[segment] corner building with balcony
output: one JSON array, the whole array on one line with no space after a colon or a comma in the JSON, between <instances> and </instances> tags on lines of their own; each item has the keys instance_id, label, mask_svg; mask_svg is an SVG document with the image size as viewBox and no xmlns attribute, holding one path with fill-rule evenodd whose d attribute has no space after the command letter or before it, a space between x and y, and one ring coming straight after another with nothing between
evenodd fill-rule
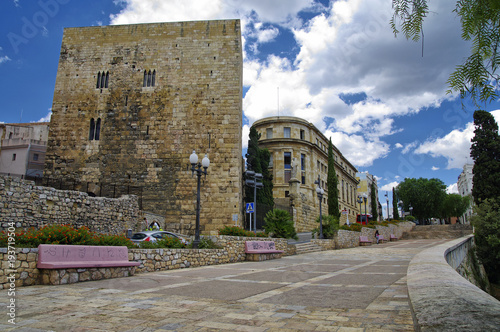
<instances>
[{"instance_id":1,"label":"corner building with balcony","mask_svg":"<svg viewBox=\"0 0 500 332\"><path fill-rule=\"evenodd\" d=\"M118 197L139 187L135 193L142 198L142 211L166 217L160 225L168 230L186 234L194 234L197 183L190 170L189 156L194 149L201 160L207 152L210 162L207 178L202 180L200 228L202 234L217 234L219 228L236 223L232 219L242 220L242 186L241 175L243 171L242 144L242 54L240 20L219 20L68 28L64 30L55 87L44 174L47 180L62 184L63 188L88 192L98 196Z\"/></svg>"},{"instance_id":2,"label":"corner building with balcony","mask_svg":"<svg viewBox=\"0 0 500 332\"><path fill-rule=\"evenodd\" d=\"M253 123L253 127L260 133L259 147L269 149L271 156L270 166L273 176L273 194L276 206L291 206L296 232L308 232L320 225L315 221L319 214L319 201L316 192L318 176L319 176L321 186L325 191L322 204L322 215L328 215L328 206L327 202L328 194L327 186L328 166L328 147L329 141L312 123L296 117L282 116L261 119ZM357 186L356 174L357 170L342 154L334 145L333 150L335 162L335 171L338 178L339 208L343 213L341 214L340 225L345 224L348 218L351 223L355 221L358 212L356 208Z\"/></svg>"}]
</instances>

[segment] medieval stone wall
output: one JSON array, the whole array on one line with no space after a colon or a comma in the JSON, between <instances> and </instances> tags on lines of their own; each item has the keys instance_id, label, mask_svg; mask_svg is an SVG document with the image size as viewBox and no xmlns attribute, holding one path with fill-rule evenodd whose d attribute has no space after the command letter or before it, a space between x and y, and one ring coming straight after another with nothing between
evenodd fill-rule
<instances>
[{"instance_id":1,"label":"medieval stone wall","mask_svg":"<svg viewBox=\"0 0 500 332\"><path fill-rule=\"evenodd\" d=\"M16 228L27 229L31 227L38 228L48 224L65 224L77 227L85 226L95 232L111 234L125 234L128 228L134 229L139 219L139 212L138 200L136 196L126 196L116 199L97 197L91 197L86 193L74 191L58 190L46 187L36 186L33 181L22 180L16 177L0 176L0 213L1 217L0 230L7 230L10 223L14 223Z\"/></svg>"},{"instance_id":2,"label":"medieval stone wall","mask_svg":"<svg viewBox=\"0 0 500 332\"><path fill-rule=\"evenodd\" d=\"M44 175L64 182L91 183L85 188L76 188L83 191L96 191L92 183L109 183L117 185L142 187L143 210L165 216L166 223L176 223L175 229L180 232L193 234L194 230L196 198L196 177L191 176L189 157L194 149L201 160L206 152L211 161L206 179L202 177L201 192L201 232L207 234L213 233L226 224L234 225L233 215L242 223L242 132L242 46L239 20L228 20L127 25L100 27L68 28L64 30L53 101L48 147Z\"/></svg>"}]
</instances>

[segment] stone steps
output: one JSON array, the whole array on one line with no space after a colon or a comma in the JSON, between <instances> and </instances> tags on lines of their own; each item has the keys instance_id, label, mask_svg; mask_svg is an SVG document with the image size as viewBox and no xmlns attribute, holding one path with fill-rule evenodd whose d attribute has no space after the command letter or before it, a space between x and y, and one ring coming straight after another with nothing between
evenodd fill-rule
<instances>
[{"instance_id":1,"label":"stone steps","mask_svg":"<svg viewBox=\"0 0 500 332\"><path fill-rule=\"evenodd\" d=\"M299 243L295 244L296 248L296 254L302 254L316 252L322 251L322 247L321 247L310 242L305 242L307 243Z\"/></svg>"},{"instance_id":2,"label":"stone steps","mask_svg":"<svg viewBox=\"0 0 500 332\"><path fill-rule=\"evenodd\" d=\"M472 227L469 225L424 225L420 226L416 226L411 232L404 232L402 238L405 239L453 239L462 237L467 235L472 234Z\"/></svg>"}]
</instances>

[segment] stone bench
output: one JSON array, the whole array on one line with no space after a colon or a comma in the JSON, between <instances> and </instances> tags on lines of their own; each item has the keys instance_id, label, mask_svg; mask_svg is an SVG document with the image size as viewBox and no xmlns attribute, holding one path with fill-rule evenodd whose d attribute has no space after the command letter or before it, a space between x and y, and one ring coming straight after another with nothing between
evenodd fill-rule
<instances>
[{"instance_id":1,"label":"stone bench","mask_svg":"<svg viewBox=\"0 0 500 332\"><path fill-rule=\"evenodd\" d=\"M369 240L367 236L360 236L359 239L360 246L367 245L371 245L372 243L373 242Z\"/></svg>"},{"instance_id":2,"label":"stone bench","mask_svg":"<svg viewBox=\"0 0 500 332\"><path fill-rule=\"evenodd\" d=\"M104 279L128 276L135 274L135 267L141 264L138 262L128 261L128 248L124 246L97 246L75 245L53 245L43 244L38 246L38 255L37 268L40 269L42 277L42 284L62 284L73 283L83 281Z\"/></svg>"},{"instance_id":3,"label":"stone bench","mask_svg":"<svg viewBox=\"0 0 500 332\"><path fill-rule=\"evenodd\" d=\"M394 234L390 234L390 241L397 241L398 239Z\"/></svg>"},{"instance_id":4,"label":"stone bench","mask_svg":"<svg viewBox=\"0 0 500 332\"><path fill-rule=\"evenodd\" d=\"M260 261L278 258L281 258L281 256L284 251L280 250L276 250L274 241L246 241L245 246L246 260L253 261Z\"/></svg>"},{"instance_id":5,"label":"stone bench","mask_svg":"<svg viewBox=\"0 0 500 332\"><path fill-rule=\"evenodd\" d=\"M384 238L383 235L379 235L378 239L378 243L382 243L387 242L387 239Z\"/></svg>"}]
</instances>

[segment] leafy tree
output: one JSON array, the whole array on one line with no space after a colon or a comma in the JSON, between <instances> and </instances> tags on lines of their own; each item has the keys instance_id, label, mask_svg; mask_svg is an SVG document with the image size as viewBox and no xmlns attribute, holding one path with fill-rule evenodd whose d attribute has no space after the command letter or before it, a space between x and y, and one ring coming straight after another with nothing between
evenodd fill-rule
<instances>
[{"instance_id":1,"label":"leafy tree","mask_svg":"<svg viewBox=\"0 0 500 332\"><path fill-rule=\"evenodd\" d=\"M247 159L247 169L263 175L262 184L263 182L263 188L257 190L256 198L258 203L261 203L270 206L274 206L272 174L269 172L270 152L266 149L260 149L258 142L261 136L255 128L251 126L250 131L247 152L245 156ZM245 187L245 192L246 202L253 202L254 192L254 188Z\"/></svg>"},{"instance_id":2,"label":"leafy tree","mask_svg":"<svg viewBox=\"0 0 500 332\"><path fill-rule=\"evenodd\" d=\"M411 178L407 178L397 186L397 192L399 197L403 202L403 207L404 211L408 211L410 204L413 208L413 214L418 220L425 220L434 217L440 217L442 210L442 205L446 196L446 185L440 180L435 178L431 179L419 178L420 179Z\"/></svg>"},{"instance_id":3,"label":"leafy tree","mask_svg":"<svg viewBox=\"0 0 500 332\"><path fill-rule=\"evenodd\" d=\"M339 218L332 215L323 215L322 218L322 232L325 239L333 239L334 237L337 233L340 226L339 225ZM318 227L312 230L312 235L319 234L320 230L320 229L319 225ZM318 216L315 221L319 224L320 221Z\"/></svg>"},{"instance_id":4,"label":"leafy tree","mask_svg":"<svg viewBox=\"0 0 500 332\"><path fill-rule=\"evenodd\" d=\"M464 63L457 66L455 71L450 76L447 82L450 88L447 92L458 91L462 100L469 95L475 103L482 102L491 102L499 97L497 85L500 78L498 71L500 63L499 49L500 41L500 2L496 0L458 0L454 11L460 18L462 29L462 40L471 41L471 53ZM400 32L396 26L401 25L402 32L407 39L418 41L423 34L423 22L429 11L427 0L392 0L393 10L393 16L390 23L395 36Z\"/></svg>"},{"instance_id":5,"label":"leafy tree","mask_svg":"<svg viewBox=\"0 0 500 332\"><path fill-rule=\"evenodd\" d=\"M470 204L469 205L470 200L469 196L462 196L458 194L446 194L442 207L441 218L445 218L458 217L462 216L466 211Z\"/></svg>"},{"instance_id":6,"label":"leafy tree","mask_svg":"<svg viewBox=\"0 0 500 332\"><path fill-rule=\"evenodd\" d=\"M376 195L375 185L374 182L372 182L371 187L371 213L374 221L378 220L378 203Z\"/></svg>"},{"instance_id":7,"label":"leafy tree","mask_svg":"<svg viewBox=\"0 0 500 332\"><path fill-rule=\"evenodd\" d=\"M289 213L286 211L278 209L274 209L269 211L264 219L265 223L264 228L266 232L271 235L275 238L292 238L297 240L298 238L294 225L293 221Z\"/></svg>"},{"instance_id":8,"label":"leafy tree","mask_svg":"<svg viewBox=\"0 0 500 332\"><path fill-rule=\"evenodd\" d=\"M338 180L335 169L335 164L333 152L333 145L330 138L328 149L328 167L327 182L328 196L327 200L328 206L328 214L337 218L338 220L340 217L340 213L338 201L339 196L338 189Z\"/></svg>"},{"instance_id":9,"label":"leafy tree","mask_svg":"<svg viewBox=\"0 0 500 332\"><path fill-rule=\"evenodd\" d=\"M392 201L393 207L393 219L398 220L399 220L398 202L398 201L396 193L394 186L392 190L393 194L392 196L393 198L393 203Z\"/></svg>"},{"instance_id":10,"label":"leafy tree","mask_svg":"<svg viewBox=\"0 0 500 332\"><path fill-rule=\"evenodd\" d=\"M476 249L479 259L484 266L490 281L496 284L500 284L500 201L498 197L494 199L486 199L478 206L474 208L475 214L472 218L471 221L475 228L475 236L474 234Z\"/></svg>"},{"instance_id":11,"label":"leafy tree","mask_svg":"<svg viewBox=\"0 0 500 332\"><path fill-rule=\"evenodd\" d=\"M479 110L474 112L474 124L475 126L474 137L472 138L471 155L474 161L473 174L473 184L472 193L475 203L478 204L483 200L487 198L493 198L500 197L500 139L498 133L498 126L493 117L489 112Z\"/></svg>"}]
</instances>

